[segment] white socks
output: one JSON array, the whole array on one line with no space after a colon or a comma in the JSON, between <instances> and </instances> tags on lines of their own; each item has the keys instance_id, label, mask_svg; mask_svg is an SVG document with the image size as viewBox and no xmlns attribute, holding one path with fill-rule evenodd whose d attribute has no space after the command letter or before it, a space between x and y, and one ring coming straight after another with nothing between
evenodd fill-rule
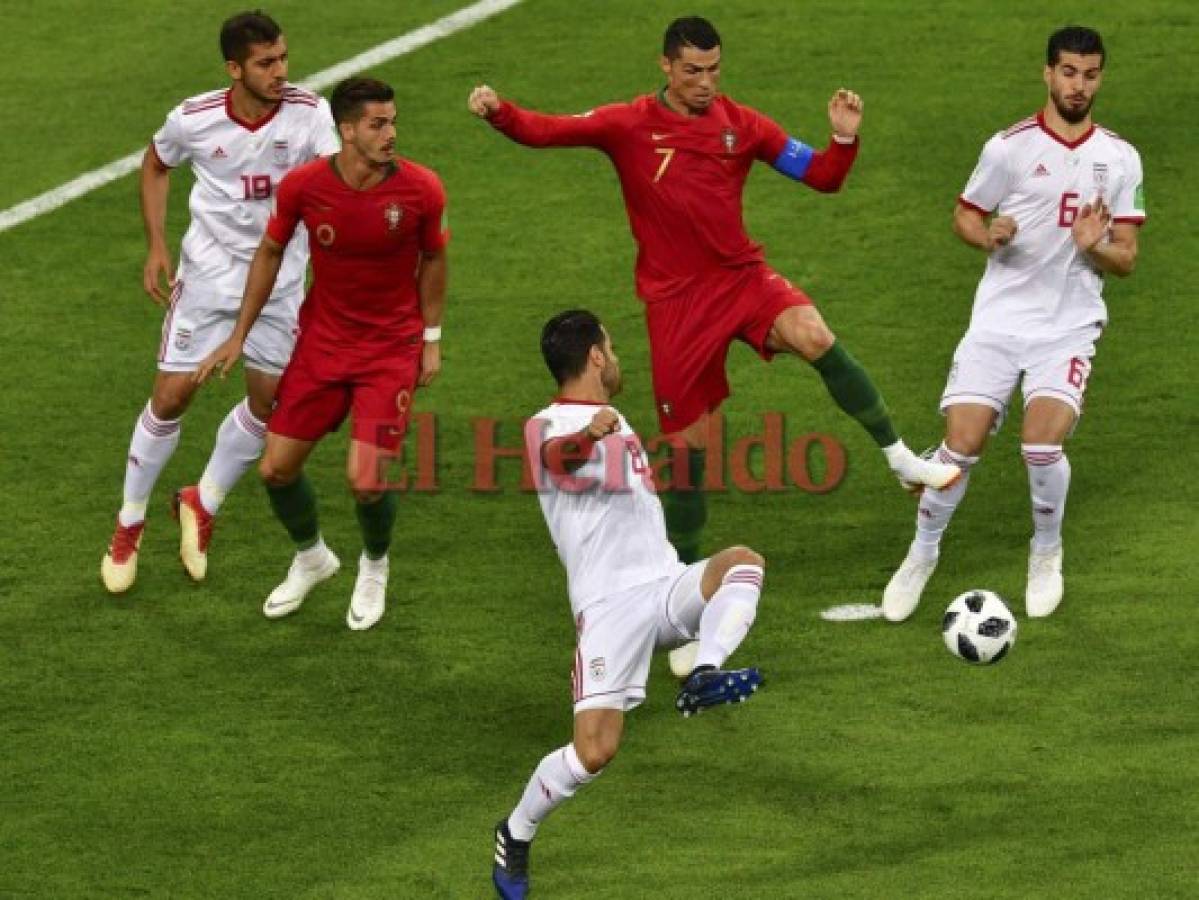
<instances>
[{"instance_id":1,"label":"white socks","mask_svg":"<svg viewBox=\"0 0 1199 900\"><path fill-rule=\"evenodd\" d=\"M579 788L598 777L601 772L587 773L571 743L552 752L543 758L527 785L520 801L508 820L509 829L513 837L522 841L532 840L540 823L565 800L574 795Z\"/></svg>"},{"instance_id":2,"label":"white socks","mask_svg":"<svg viewBox=\"0 0 1199 900\"><path fill-rule=\"evenodd\" d=\"M248 399L244 399L228 413L218 430L215 446L199 483L200 501L209 514L215 514L226 496L245 472L251 467L261 454L265 443L266 424L259 420L250 412Z\"/></svg>"},{"instance_id":3,"label":"white socks","mask_svg":"<svg viewBox=\"0 0 1199 900\"><path fill-rule=\"evenodd\" d=\"M754 565L734 565L725 574L721 585L706 604L700 619L699 646L695 662L695 666L710 665L719 669L745 638L755 618L764 576L764 568Z\"/></svg>"},{"instance_id":4,"label":"white socks","mask_svg":"<svg viewBox=\"0 0 1199 900\"><path fill-rule=\"evenodd\" d=\"M1060 445L1022 444L1022 453L1028 469L1034 528L1033 549L1042 551L1055 549L1061 542L1061 530L1071 471L1070 465Z\"/></svg>"},{"instance_id":5,"label":"white socks","mask_svg":"<svg viewBox=\"0 0 1199 900\"><path fill-rule=\"evenodd\" d=\"M138 419L130 443L124 485L123 504L118 516L121 526L128 527L144 521L147 504L153 488L164 466L178 446L181 426L179 420L162 420L153 415L149 401Z\"/></svg>"},{"instance_id":6,"label":"white socks","mask_svg":"<svg viewBox=\"0 0 1199 900\"><path fill-rule=\"evenodd\" d=\"M978 462L979 457L958 454L942 443L936 452L936 461L956 465L962 470L962 475L958 481L944 490L926 488L922 493L918 507L916 534L910 552L921 560L930 561L937 559L941 539L957 507L964 497L969 479L971 467Z\"/></svg>"}]
</instances>

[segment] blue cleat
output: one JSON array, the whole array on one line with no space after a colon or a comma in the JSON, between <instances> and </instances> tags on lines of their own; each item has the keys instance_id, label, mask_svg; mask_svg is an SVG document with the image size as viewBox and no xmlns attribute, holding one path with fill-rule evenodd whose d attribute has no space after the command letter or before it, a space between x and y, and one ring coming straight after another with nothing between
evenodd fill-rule
<instances>
[{"instance_id":1,"label":"blue cleat","mask_svg":"<svg viewBox=\"0 0 1199 900\"><path fill-rule=\"evenodd\" d=\"M708 707L722 704L743 702L755 693L764 682L758 668L749 668L737 670L719 670L712 666L696 667L683 683L676 700L676 707L684 717L689 717Z\"/></svg>"},{"instance_id":2,"label":"blue cleat","mask_svg":"<svg viewBox=\"0 0 1199 900\"><path fill-rule=\"evenodd\" d=\"M495 831L495 850L493 872L493 881L499 896L505 900L526 900L529 889L528 864L531 842L517 840L510 833L506 818L497 824Z\"/></svg>"}]
</instances>

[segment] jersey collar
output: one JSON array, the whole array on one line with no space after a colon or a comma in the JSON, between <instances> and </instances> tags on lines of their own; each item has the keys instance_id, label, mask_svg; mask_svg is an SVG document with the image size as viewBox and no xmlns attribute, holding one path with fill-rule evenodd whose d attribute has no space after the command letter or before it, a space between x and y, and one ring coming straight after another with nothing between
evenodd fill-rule
<instances>
[{"instance_id":1,"label":"jersey collar","mask_svg":"<svg viewBox=\"0 0 1199 900\"><path fill-rule=\"evenodd\" d=\"M232 104L232 87L225 92L225 110L228 118L236 124L249 131L254 132L268 124L278 113L282 105L282 101L274 105L266 115L254 123L241 118L235 113Z\"/></svg>"},{"instance_id":2,"label":"jersey collar","mask_svg":"<svg viewBox=\"0 0 1199 900\"><path fill-rule=\"evenodd\" d=\"M1078 138L1073 141L1068 141L1052 130L1047 124L1044 118L1044 111L1039 111L1036 116L1036 120L1041 129L1050 137L1057 142L1069 149L1075 149L1080 146L1088 140L1096 130L1096 126L1093 122L1086 132Z\"/></svg>"}]
</instances>

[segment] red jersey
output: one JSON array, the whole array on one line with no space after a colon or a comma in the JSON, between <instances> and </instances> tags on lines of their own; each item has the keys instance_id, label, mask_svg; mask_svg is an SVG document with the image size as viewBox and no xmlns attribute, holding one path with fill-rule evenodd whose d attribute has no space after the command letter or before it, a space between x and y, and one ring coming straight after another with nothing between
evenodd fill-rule
<instances>
[{"instance_id":1,"label":"red jersey","mask_svg":"<svg viewBox=\"0 0 1199 900\"><path fill-rule=\"evenodd\" d=\"M380 183L366 190L354 190L341 179L330 157L318 159L289 171L278 186L275 208L265 231L275 241L285 246L301 219L309 234L313 280L298 317L303 339L343 349L372 350L419 342L423 329L417 278L421 253L444 249L450 236L444 220L445 192L435 172L409 160L396 158L394 171Z\"/></svg>"},{"instance_id":2,"label":"red jersey","mask_svg":"<svg viewBox=\"0 0 1199 900\"><path fill-rule=\"evenodd\" d=\"M637 293L649 303L685 294L713 270L765 262L762 246L748 238L742 216L742 190L754 159L773 164L789 141L781 126L759 112L721 95L702 115L691 117L672 111L657 95L644 95L628 103L612 104L575 116L552 116L525 110L505 100L488 121L512 140L532 147L587 146L604 151L617 170L633 235L639 248L636 270ZM820 190L837 190L857 153L857 141L848 145L833 143L815 156L803 181Z\"/></svg>"}]
</instances>

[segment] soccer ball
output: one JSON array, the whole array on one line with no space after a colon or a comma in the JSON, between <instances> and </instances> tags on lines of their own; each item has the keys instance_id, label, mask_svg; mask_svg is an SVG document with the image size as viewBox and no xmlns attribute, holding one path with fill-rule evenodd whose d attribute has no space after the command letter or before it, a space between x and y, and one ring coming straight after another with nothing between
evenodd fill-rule
<instances>
[{"instance_id":1,"label":"soccer ball","mask_svg":"<svg viewBox=\"0 0 1199 900\"><path fill-rule=\"evenodd\" d=\"M1017 622L1003 599L996 593L986 590L970 590L956 597L947 608L942 624L943 638L950 652L969 663L982 665L995 663L1003 659L1016 640Z\"/></svg>"}]
</instances>

